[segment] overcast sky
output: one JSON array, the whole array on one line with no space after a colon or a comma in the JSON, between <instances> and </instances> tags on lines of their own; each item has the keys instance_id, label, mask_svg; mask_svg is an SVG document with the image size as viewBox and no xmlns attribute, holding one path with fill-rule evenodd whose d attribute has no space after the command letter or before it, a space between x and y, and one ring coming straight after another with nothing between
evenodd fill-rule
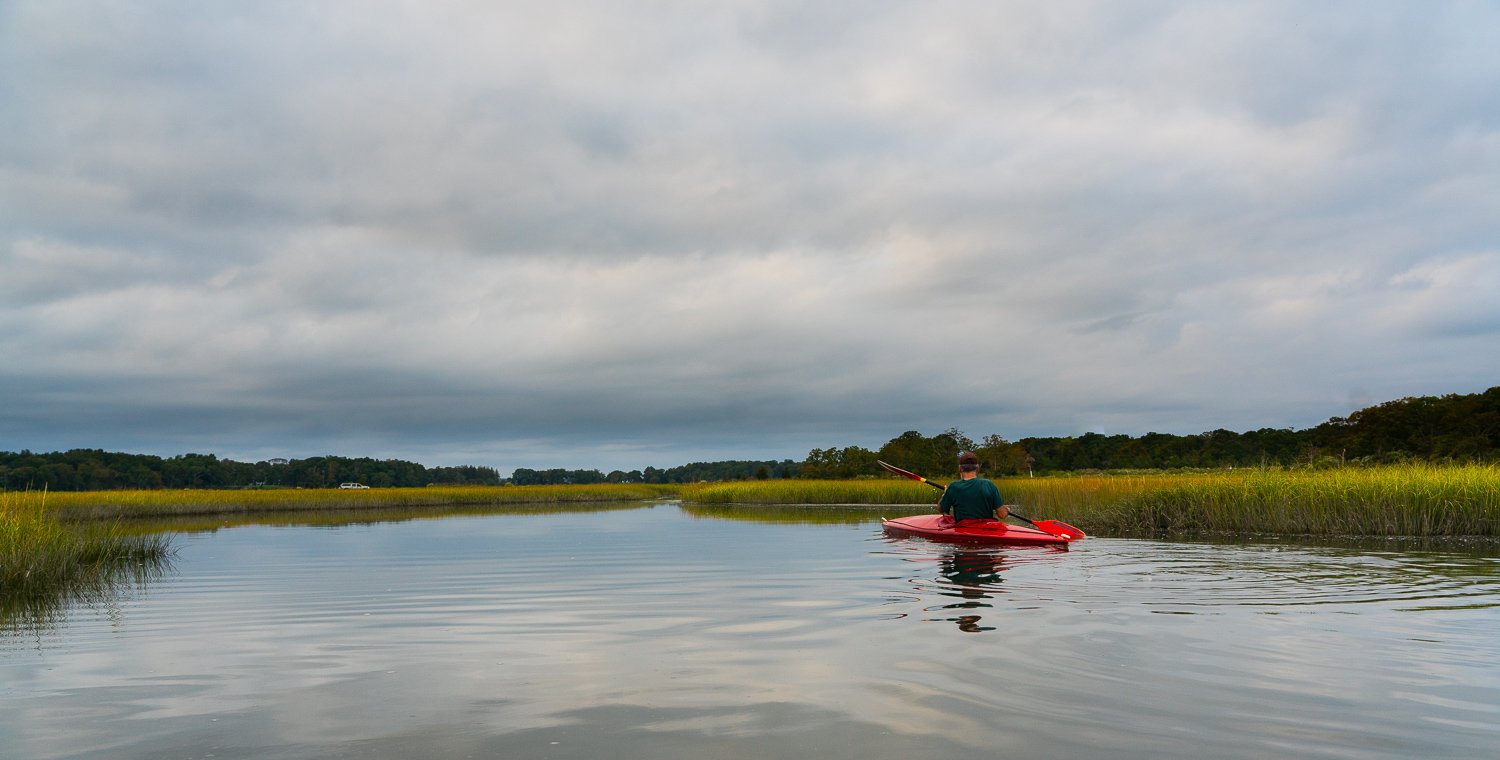
<instances>
[{"instance_id":1,"label":"overcast sky","mask_svg":"<svg viewBox=\"0 0 1500 760\"><path fill-rule=\"evenodd\" d=\"M629 469L717 459L803 458L811 447L881 444L907 430L1020 437L1301 427L1396 397L1477 392L1500 383L1500 10L1496 2L619 2L89 2L0 0L0 450L90 448L170 455L197 451L242 460L327 454L405 458L431 465Z\"/></svg>"}]
</instances>

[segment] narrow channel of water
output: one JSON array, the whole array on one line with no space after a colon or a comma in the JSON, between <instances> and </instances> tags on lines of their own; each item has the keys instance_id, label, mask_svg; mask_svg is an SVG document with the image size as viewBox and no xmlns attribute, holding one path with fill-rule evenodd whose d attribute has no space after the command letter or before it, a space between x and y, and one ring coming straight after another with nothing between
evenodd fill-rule
<instances>
[{"instance_id":1,"label":"narrow channel of water","mask_svg":"<svg viewBox=\"0 0 1500 760\"><path fill-rule=\"evenodd\" d=\"M1067 552L1044 549L968 549L883 537L873 517L803 523L723 519L664 504L631 510L464 516L330 527L246 526L180 535L170 573L112 598L76 604L39 626L10 626L0 637L0 747L15 758L248 757L820 757L872 759L956 753L994 757L1490 757L1500 735L1500 556L1482 553L1088 539Z\"/></svg>"}]
</instances>

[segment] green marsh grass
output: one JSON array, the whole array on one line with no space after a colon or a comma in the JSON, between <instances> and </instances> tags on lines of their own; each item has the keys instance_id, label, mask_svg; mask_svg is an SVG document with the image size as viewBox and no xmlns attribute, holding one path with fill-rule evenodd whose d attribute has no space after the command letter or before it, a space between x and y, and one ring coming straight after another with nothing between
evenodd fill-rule
<instances>
[{"instance_id":1,"label":"green marsh grass","mask_svg":"<svg viewBox=\"0 0 1500 760\"><path fill-rule=\"evenodd\" d=\"M627 484L486 487L482 486L410 488L220 490L56 492L50 496L48 508L58 515L73 519L154 517L313 510L317 511L496 505L640 501L675 495L680 487L671 485Z\"/></svg>"},{"instance_id":2,"label":"green marsh grass","mask_svg":"<svg viewBox=\"0 0 1500 760\"><path fill-rule=\"evenodd\" d=\"M1370 468L1344 468L1327 470L1249 471L1175 479L1092 510L1088 518L1101 531L1117 535L1149 535L1209 533L1412 537L1463 536L1500 537L1500 469L1492 465L1435 466L1418 464Z\"/></svg>"},{"instance_id":3,"label":"green marsh grass","mask_svg":"<svg viewBox=\"0 0 1500 760\"><path fill-rule=\"evenodd\" d=\"M999 489L1016 511L1034 519L1049 518L1068 522L1091 534L1121 536L1210 534L1417 537L1500 536L1500 467L1492 465L1409 465L1321 470L1248 470L1077 475L996 479ZM910 505L912 512L935 512L938 490L913 481L892 479L837 481L766 481L687 485L681 495L684 502L702 504Z\"/></svg>"},{"instance_id":4,"label":"green marsh grass","mask_svg":"<svg viewBox=\"0 0 1500 760\"><path fill-rule=\"evenodd\" d=\"M66 523L49 512L50 495L45 492L0 492L0 624L9 625L14 619L44 620L69 599L105 597L121 582L154 571L165 562L171 551L166 537L131 535L109 522Z\"/></svg>"}]
</instances>

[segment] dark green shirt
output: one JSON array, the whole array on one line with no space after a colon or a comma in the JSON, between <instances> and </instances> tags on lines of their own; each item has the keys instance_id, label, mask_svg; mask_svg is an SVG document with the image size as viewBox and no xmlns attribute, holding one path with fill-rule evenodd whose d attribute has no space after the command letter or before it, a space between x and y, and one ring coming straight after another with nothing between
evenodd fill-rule
<instances>
[{"instance_id":1,"label":"dark green shirt","mask_svg":"<svg viewBox=\"0 0 1500 760\"><path fill-rule=\"evenodd\" d=\"M1000 493L992 481L981 477L977 477L970 480L957 480L949 483L939 503L940 512L952 515L956 520L977 519L994 519L996 510L1004 503Z\"/></svg>"}]
</instances>

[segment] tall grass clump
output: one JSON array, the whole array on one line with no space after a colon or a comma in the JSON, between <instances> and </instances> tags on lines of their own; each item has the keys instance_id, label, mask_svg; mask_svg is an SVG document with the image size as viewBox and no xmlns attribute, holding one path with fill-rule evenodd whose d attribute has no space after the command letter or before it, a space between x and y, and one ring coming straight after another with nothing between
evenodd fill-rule
<instances>
[{"instance_id":1,"label":"tall grass clump","mask_svg":"<svg viewBox=\"0 0 1500 760\"><path fill-rule=\"evenodd\" d=\"M1443 466L1412 464L1385 467L1320 470L1251 471L1231 476L1186 478L1125 497L1089 516L1097 529L1121 535L1219 533L1339 536L1500 536L1500 469L1493 465Z\"/></svg>"},{"instance_id":2,"label":"tall grass clump","mask_svg":"<svg viewBox=\"0 0 1500 760\"><path fill-rule=\"evenodd\" d=\"M120 566L158 560L169 552L167 540L159 536L129 536L110 524L93 523L80 525L64 523L48 511L48 494L44 492L0 492L0 596L8 600L48 593L66 584L93 584L106 581Z\"/></svg>"},{"instance_id":3,"label":"tall grass clump","mask_svg":"<svg viewBox=\"0 0 1500 760\"><path fill-rule=\"evenodd\" d=\"M1016 505L1021 513L1034 518L1038 517L1068 521L1089 522L1101 510L1147 493L1151 493L1178 484L1231 476L1215 473L1145 473L1141 474L1089 474L1049 476L1040 478L997 478L996 483L1007 504Z\"/></svg>"}]
</instances>

